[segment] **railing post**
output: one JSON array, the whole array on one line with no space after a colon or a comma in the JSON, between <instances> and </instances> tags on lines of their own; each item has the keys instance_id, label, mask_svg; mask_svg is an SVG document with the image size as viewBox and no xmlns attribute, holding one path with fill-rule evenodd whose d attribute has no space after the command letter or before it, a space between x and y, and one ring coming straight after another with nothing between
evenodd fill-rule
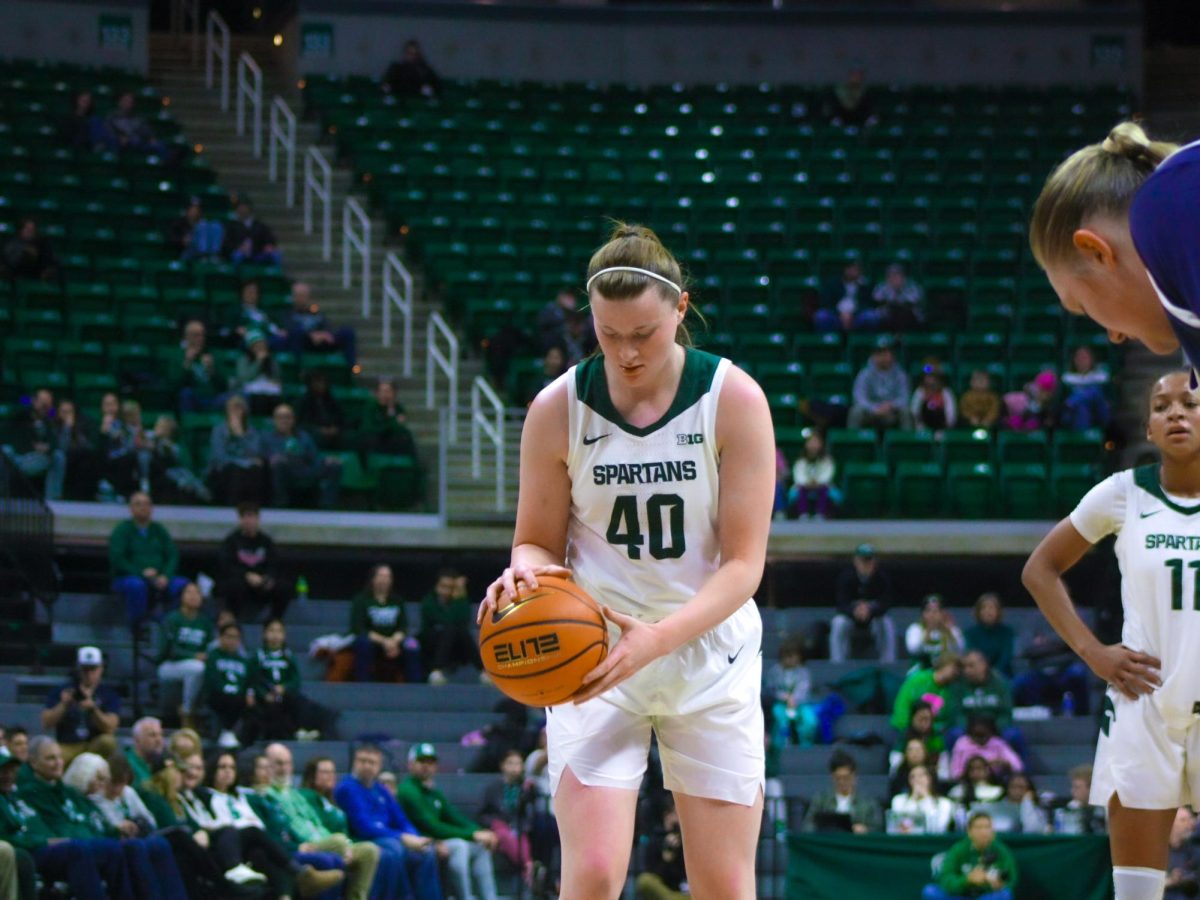
<instances>
[{"instance_id":1,"label":"railing post","mask_svg":"<svg viewBox=\"0 0 1200 900\"><path fill-rule=\"evenodd\" d=\"M343 238L342 242L343 270L342 275L343 287L349 288L352 282L350 258L352 251L357 251L361 258L362 306L362 317L367 318L370 314L370 287L371 279L370 256L371 225L370 220L361 206L353 197L347 197L344 202L343 211ZM355 232L356 221L362 231Z\"/></svg>"},{"instance_id":2,"label":"railing post","mask_svg":"<svg viewBox=\"0 0 1200 900\"><path fill-rule=\"evenodd\" d=\"M253 108L253 153L256 158L262 157L262 71L248 53L243 52L238 56L237 69L237 94L236 111L237 135L242 136L245 132L245 104L247 99Z\"/></svg>"},{"instance_id":3,"label":"railing post","mask_svg":"<svg viewBox=\"0 0 1200 900\"><path fill-rule=\"evenodd\" d=\"M305 155L304 194L304 233L313 234L313 197L322 200L322 260L329 261L332 256L332 233L331 212L332 176L331 168L318 148L309 147Z\"/></svg>"},{"instance_id":4,"label":"railing post","mask_svg":"<svg viewBox=\"0 0 1200 900\"><path fill-rule=\"evenodd\" d=\"M382 345L389 348L392 344L391 322L393 304L403 315L402 359L402 369L404 377L412 377L412 335L414 279L395 252L387 252L382 267ZM393 280L394 276L399 278L402 285L402 290L397 289Z\"/></svg>"},{"instance_id":5,"label":"railing post","mask_svg":"<svg viewBox=\"0 0 1200 900\"><path fill-rule=\"evenodd\" d=\"M427 326L426 373L426 406L431 409L435 407L435 379L438 369L446 376L449 384L449 395L446 407L449 412L449 443L456 443L458 428L457 418L458 396L459 341L439 312L434 311L429 318ZM438 344L439 336L447 346L445 352Z\"/></svg>"},{"instance_id":6,"label":"railing post","mask_svg":"<svg viewBox=\"0 0 1200 900\"><path fill-rule=\"evenodd\" d=\"M214 58L221 62L220 80L220 110L229 111L230 56L230 32L222 17L215 11L210 11L206 21L206 44L205 48L206 86L210 90L214 85ZM217 38L219 32L219 44Z\"/></svg>"},{"instance_id":7,"label":"railing post","mask_svg":"<svg viewBox=\"0 0 1200 900\"><path fill-rule=\"evenodd\" d=\"M482 376L476 376L472 384L471 399L471 431L472 477L477 480L482 477L482 437L486 435L495 450L493 454L496 468L495 504L497 513L504 510L505 494L505 407L499 397ZM486 398L494 416L494 423L483 409L483 402Z\"/></svg>"},{"instance_id":8,"label":"railing post","mask_svg":"<svg viewBox=\"0 0 1200 900\"><path fill-rule=\"evenodd\" d=\"M269 179L273 182L278 181L277 149L282 146L285 155L286 183L286 203L289 209L295 206L295 164L296 142L296 119L287 103L280 96L275 96L271 104L269 135L268 141L269 147Z\"/></svg>"}]
</instances>

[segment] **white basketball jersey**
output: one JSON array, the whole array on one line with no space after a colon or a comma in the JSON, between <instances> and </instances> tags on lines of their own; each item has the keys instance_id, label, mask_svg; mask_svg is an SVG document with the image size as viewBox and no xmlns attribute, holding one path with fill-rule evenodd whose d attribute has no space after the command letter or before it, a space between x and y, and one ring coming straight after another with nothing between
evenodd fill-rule
<instances>
[{"instance_id":1,"label":"white basketball jersey","mask_svg":"<svg viewBox=\"0 0 1200 900\"><path fill-rule=\"evenodd\" d=\"M1195 721L1194 714L1200 711L1200 502L1186 505L1169 497L1159 484L1157 464L1118 472L1091 490L1071 515L1071 521L1083 537L1093 543L1110 533L1117 534L1115 549L1122 577L1122 600L1124 612L1123 643L1133 650L1144 652L1161 659L1163 685L1151 695L1168 726L1185 727Z\"/></svg>"},{"instance_id":2,"label":"white basketball jersey","mask_svg":"<svg viewBox=\"0 0 1200 900\"><path fill-rule=\"evenodd\" d=\"M599 601L638 618L656 622L690 599L720 565L717 531L718 501L718 459L715 436L718 399L729 361L698 350L688 349L676 398L659 421L642 429L626 423L610 401L602 356L594 356L568 371L569 441L567 463L573 489L566 558L577 582Z\"/></svg>"}]
</instances>

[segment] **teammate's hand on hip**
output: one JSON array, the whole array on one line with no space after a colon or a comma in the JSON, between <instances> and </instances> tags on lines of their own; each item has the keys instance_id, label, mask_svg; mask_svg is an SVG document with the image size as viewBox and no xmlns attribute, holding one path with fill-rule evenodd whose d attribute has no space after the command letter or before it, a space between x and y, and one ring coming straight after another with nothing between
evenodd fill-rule
<instances>
[{"instance_id":1,"label":"teammate's hand on hip","mask_svg":"<svg viewBox=\"0 0 1200 900\"><path fill-rule=\"evenodd\" d=\"M476 624L481 624L484 618L495 610L505 608L518 598L517 584L522 582L530 591L538 586L537 575L546 575L563 578L570 578L571 572L568 568L558 565L544 565L538 566L520 565L506 568L499 578L489 585L477 613Z\"/></svg>"},{"instance_id":2,"label":"teammate's hand on hip","mask_svg":"<svg viewBox=\"0 0 1200 900\"><path fill-rule=\"evenodd\" d=\"M1160 673L1161 661L1153 656L1132 650L1122 644L1100 645L1083 659L1096 675L1129 699L1135 700L1141 695L1151 693L1162 684Z\"/></svg>"},{"instance_id":3,"label":"teammate's hand on hip","mask_svg":"<svg viewBox=\"0 0 1200 900\"><path fill-rule=\"evenodd\" d=\"M574 695L573 702L579 704L603 693L627 679L665 652L660 639L657 626L616 611L605 605L602 610L605 617L620 627L621 635L604 660L584 676L580 690Z\"/></svg>"}]
</instances>

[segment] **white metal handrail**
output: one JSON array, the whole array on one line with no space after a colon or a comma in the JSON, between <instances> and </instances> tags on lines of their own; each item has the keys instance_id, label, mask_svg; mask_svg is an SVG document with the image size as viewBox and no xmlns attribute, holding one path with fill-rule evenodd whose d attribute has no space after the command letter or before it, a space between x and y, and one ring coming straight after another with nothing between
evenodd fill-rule
<instances>
[{"instance_id":1,"label":"white metal handrail","mask_svg":"<svg viewBox=\"0 0 1200 900\"><path fill-rule=\"evenodd\" d=\"M331 223L332 177L331 167L319 149L311 145L305 155L303 200L304 204L304 234L313 234L313 209L314 197L322 202L322 260L329 261L332 255L332 230Z\"/></svg>"},{"instance_id":2,"label":"white metal handrail","mask_svg":"<svg viewBox=\"0 0 1200 900\"><path fill-rule=\"evenodd\" d=\"M351 252L358 252L361 259L362 316L366 318L370 316L371 254L371 221L361 206L353 197L347 197L343 204L342 271L342 283L344 288L348 288L352 285L351 262Z\"/></svg>"},{"instance_id":3,"label":"white metal handrail","mask_svg":"<svg viewBox=\"0 0 1200 900\"><path fill-rule=\"evenodd\" d=\"M262 80L262 71L248 53L243 52L238 55L237 68L236 133L240 136L245 134L245 106L248 101L253 108L253 153L256 158L262 157L262 107L263 103Z\"/></svg>"},{"instance_id":4,"label":"white metal handrail","mask_svg":"<svg viewBox=\"0 0 1200 900\"><path fill-rule=\"evenodd\" d=\"M449 390L448 401L446 407L449 413L449 443L456 443L458 428L457 416L458 406L459 341L439 312L433 311L427 325L426 374L426 407L430 409L435 408L435 381L439 370L447 378ZM439 338L445 345L445 350L438 344Z\"/></svg>"},{"instance_id":5,"label":"white metal handrail","mask_svg":"<svg viewBox=\"0 0 1200 900\"><path fill-rule=\"evenodd\" d=\"M382 345L389 348L392 344L391 321L393 306L400 311L403 318L402 357L402 372L405 377L412 377L412 337L414 281L411 274L397 255L393 252L387 252L382 267ZM400 282L400 289L394 282L397 277Z\"/></svg>"},{"instance_id":6,"label":"white metal handrail","mask_svg":"<svg viewBox=\"0 0 1200 900\"><path fill-rule=\"evenodd\" d=\"M505 407L498 395L482 376L476 376L472 384L471 397L471 432L472 476L476 481L482 477L482 453L483 439L485 436L494 449L496 492L495 499L496 511L502 512L505 508ZM490 410L484 411L483 400L488 402Z\"/></svg>"},{"instance_id":7,"label":"white metal handrail","mask_svg":"<svg viewBox=\"0 0 1200 900\"><path fill-rule=\"evenodd\" d=\"M278 180L277 150L282 149L285 161L286 195L287 208L295 207L296 118L287 103L280 96L275 96L272 102L270 113L269 144L269 161L268 172L270 181L274 182Z\"/></svg>"},{"instance_id":8,"label":"white metal handrail","mask_svg":"<svg viewBox=\"0 0 1200 900\"><path fill-rule=\"evenodd\" d=\"M230 34L228 26L220 15L215 11L209 11L206 22L205 65L206 69L206 88L211 89L214 85L214 59L220 60L220 107L223 112L229 110L230 50ZM220 37L219 43L217 39L218 32Z\"/></svg>"}]
</instances>

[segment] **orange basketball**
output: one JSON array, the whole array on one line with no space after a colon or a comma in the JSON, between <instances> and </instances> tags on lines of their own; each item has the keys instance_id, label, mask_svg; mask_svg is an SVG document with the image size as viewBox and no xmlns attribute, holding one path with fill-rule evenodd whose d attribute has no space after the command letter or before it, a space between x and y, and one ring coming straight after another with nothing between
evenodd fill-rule
<instances>
[{"instance_id":1,"label":"orange basketball","mask_svg":"<svg viewBox=\"0 0 1200 900\"><path fill-rule=\"evenodd\" d=\"M538 588L531 591L522 587L517 601L494 613L481 624L479 639L483 667L504 694L524 704L539 707L560 704L570 699L580 688L583 676L608 656L607 627L599 606L586 592L569 580L548 576L538 576Z\"/></svg>"}]
</instances>

